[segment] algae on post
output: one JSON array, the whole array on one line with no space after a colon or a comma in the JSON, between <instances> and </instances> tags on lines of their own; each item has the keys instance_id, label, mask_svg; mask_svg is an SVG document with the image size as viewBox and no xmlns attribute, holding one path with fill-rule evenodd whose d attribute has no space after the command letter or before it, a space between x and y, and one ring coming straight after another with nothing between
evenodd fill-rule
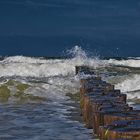
<instances>
[{"instance_id":1,"label":"algae on post","mask_svg":"<svg viewBox=\"0 0 140 140\"><path fill-rule=\"evenodd\" d=\"M7 86L3 85L1 85L0 88L0 101L3 102L7 102L10 96L10 91Z\"/></svg>"}]
</instances>

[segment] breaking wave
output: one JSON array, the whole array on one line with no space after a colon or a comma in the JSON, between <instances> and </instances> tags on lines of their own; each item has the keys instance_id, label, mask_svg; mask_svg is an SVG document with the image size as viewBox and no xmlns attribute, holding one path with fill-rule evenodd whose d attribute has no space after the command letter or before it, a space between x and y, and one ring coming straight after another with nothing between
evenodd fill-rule
<instances>
[{"instance_id":1,"label":"breaking wave","mask_svg":"<svg viewBox=\"0 0 140 140\"><path fill-rule=\"evenodd\" d=\"M46 80L51 86L47 84L40 87L43 88L48 89L51 87L56 88L54 87L59 86L60 93L61 92L67 90L67 92L69 92L71 87L71 89L76 89L76 83L74 83L75 70L75 66L80 65L87 65L92 67L95 69L99 69L101 68L104 73L108 76L107 79L113 78L110 80L112 84L115 84L115 87L119 89L123 92L127 92L129 98L135 97L140 98L139 90L140 88L140 68L139 70L140 64L140 59L138 58L130 58L123 60L111 59L107 60L103 59L99 59L98 57L88 57L87 54L81 47L76 46L70 50L69 49L66 53L72 57L65 59L51 59L39 58L20 56L5 57L1 62L0 60L0 77L31 77L36 79L37 81L37 78L41 78L42 81L44 77L45 78L50 78ZM116 74L114 75L111 78L111 72ZM133 92L133 91L137 91L138 92ZM57 83L56 85L54 84Z\"/></svg>"},{"instance_id":2,"label":"breaking wave","mask_svg":"<svg viewBox=\"0 0 140 140\"><path fill-rule=\"evenodd\" d=\"M140 59L136 58L137 59L131 58L126 59L128 60L120 60L110 59L107 61L105 61L106 63L114 65L117 65L129 67L133 67L140 68Z\"/></svg>"},{"instance_id":3,"label":"breaking wave","mask_svg":"<svg viewBox=\"0 0 140 140\"><path fill-rule=\"evenodd\" d=\"M140 98L140 75L136 75L138 74L134 75L131 77L127 77L127 79L120 83L116 84L115 88L116 86L116 88L121 90L122 92L127 93L128 97L128 99L136 98Z\"/></svg>"},{"instance_id":4,"label":"breaking wave","mask_svg":"<svg viewBox=\"0 0 140 140\"><path fill-rule=\"evenodd\" d=\"M0 62L0 77L9 76L16 76L33 77L46 77L62 75L65 76L70 74L74 74L76 65L89 65L95 67L99 64L97 59L91 59L86 56L86 54L80 47L76 46L73 49L69 50L69 52L72 56L72 58L66 59L50 59L36 58L21 56L14 56L5 58L4 60Z\"/></svg>"}]
</instances>

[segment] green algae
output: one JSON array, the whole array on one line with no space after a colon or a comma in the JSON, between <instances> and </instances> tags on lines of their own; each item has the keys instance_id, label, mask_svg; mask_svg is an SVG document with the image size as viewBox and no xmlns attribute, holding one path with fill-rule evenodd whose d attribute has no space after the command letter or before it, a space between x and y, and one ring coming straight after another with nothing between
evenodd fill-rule
<instances>
[{"instance_id":1,"label":"green algae","mask_svg":"<svg viewBox=\"0 0 140 140\"><path fill-rule=\"evenodd\" d=\"M17 92L13 95L15 97L17 101L15 102L18 104L22 104L30 102L34 101L32 102L39 102L46 101L46 98L32 95L30 94L26 94L25 91L27 89L31 86L27 85L29 84L19 83L20 82L16 83Z\"/></svg>"},{"instance_id":2,"label":"green algae","mask_svg":"<svg viewBox=\"0 0 140 140\"><path fill-rule=\"evenodd\" d=\"M39 103L48 100L45 97L35 96L34 95L25 93L25 90L29 88L30 86L30 85L23 83L22 83L18 81L12 80L7 80L9 81L5 83L0 86L0 102L2 103L7 102L9 101L9 97L13 97L10 99L14 99L13 101L15 102L13 103L20 104L31 102L35 102L38 103L39 101Z\"/></svg>"},{"instance_id":3,"label":"green algae","mask_svg":"<svg viewBox=\"0 0 140 140\"><path fill-rule=\"evenodd\" d=\"M29 86L28 84L19 83L16 87L19 91L23 92L30 87Z\"/></svg>"},{"instance_id":4,"label":"green algae","mask_svg":"<svg viewBox=\"0 0 140 140\"><path fill-rule=\"evenodd\" d=\"M10 91L6 85L1 85L0 88L0 102L7 102L10 96Z\"/></svg>"}]
</instances>

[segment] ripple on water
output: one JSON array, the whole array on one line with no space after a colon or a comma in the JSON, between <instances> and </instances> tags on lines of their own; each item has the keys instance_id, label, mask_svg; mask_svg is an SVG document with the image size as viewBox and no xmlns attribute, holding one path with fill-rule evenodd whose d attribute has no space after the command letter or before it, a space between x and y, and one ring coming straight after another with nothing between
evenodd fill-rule
<instances>
[{"instance_id":1,"label":"ripple on water","mask_svg":"<svg viewBox=\"0 0 140 140\"><path fill-rule=\"evenodd\" d=\"M70 120L68 117L64 117L70 113L69 110L67 113L67 109L71 108L71 107L67 105L59 104L58 105L53 103L49 103L47 104L34 104L10 105L6 105L0 106L1 113L0 114L0 139L12 140L20 139L20 140L24 139L35 140L47 140L45 139L52 140L81 140L86 140L84 139L90 140L92 136L90 135L90 131L85 128L80 122L74 120Z\"/></svg>"}]
</instances>

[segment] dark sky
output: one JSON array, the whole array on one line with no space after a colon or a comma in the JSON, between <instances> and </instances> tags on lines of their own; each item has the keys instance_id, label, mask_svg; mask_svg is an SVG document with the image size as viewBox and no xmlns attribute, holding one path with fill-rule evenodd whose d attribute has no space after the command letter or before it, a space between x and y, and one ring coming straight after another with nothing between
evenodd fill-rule
<instances>
[{"instance_id":1,"label":"dark sky","mask_svg":"<svg viewBox=\"0 0 140 140\"><path fill-rule=\"evenodd\" d=\"M61 56L63 51L71 48L76 45L80 45L84 49L94 53L95 50L99 55L104 56L140 56L140 0L0 0L0 55L16 55L39 56Z\"/></svg>"}]
</instances>

